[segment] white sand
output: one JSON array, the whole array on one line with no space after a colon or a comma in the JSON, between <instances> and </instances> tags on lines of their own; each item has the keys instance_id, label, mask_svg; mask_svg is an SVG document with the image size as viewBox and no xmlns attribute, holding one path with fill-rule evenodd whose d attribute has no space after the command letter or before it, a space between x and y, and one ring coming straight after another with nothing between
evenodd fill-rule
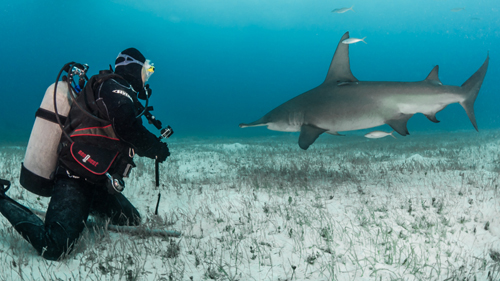
<instances>
[{"instance_id":1,"label":"white sand","mask_svg":"<svg viewBox=\"0 0 500 281\"><path fill-rule=\"evenodd\" d=\"M500 280L500 204L498 172L500 167L498 131L433 133L415 133L408 137L369 139L358 136L335 137L326 135L304 152L297 146L297 134L284 134L279 137L252 139L210 139L201 141L173 138L170 144L172 155L161 167L161 202L158 216L153 215L158 192L154 185L154 162L148 159L137 159L138 166L128 181L124 193L142 214L145 227L181 230L184 236L173 239L132 235L97 229L85 230L75 251L61 262L45 261L15 232L6 219L0 217L0 261L4 268L0 273L0 280L124 280L244 280L472 280ZM25 205L45 210L49 199L36 197L20 187L17 180L24 149L0 148L0 177L13 181L9 195Z\"/></svg>"}]
</instances>

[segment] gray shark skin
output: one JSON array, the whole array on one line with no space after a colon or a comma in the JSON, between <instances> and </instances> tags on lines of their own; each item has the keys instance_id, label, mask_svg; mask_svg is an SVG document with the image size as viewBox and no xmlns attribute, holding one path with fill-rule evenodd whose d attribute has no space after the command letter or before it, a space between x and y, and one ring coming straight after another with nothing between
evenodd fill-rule
<instances>
[{"instance_id":1,"label":"gray shark skin","mask_svg":"<svg viewBox=\"0 0 500 281\"><path fill-rule=\"evenodd\" d=\"M465 110L473 126L477 131L477 126L473 106L487 71L489 54L481 67L464 83L460 86L443 85L438 77L438 66L435 66L425 80L417 82L382 82L360 81L351 74L349 59L349 46L340 42L350 37L347 31L342 37L337 47L325 80L322 84L286 102L272 110L261 118L251 123L242 123L238 126L242 128L248 127L265 126L271 130L289 132L300 131L299 146L305 150L324 132L339 136L338 132L370 128L386 124L390 126L398 133L403 136L408 135L407 122L415 113L422 113L431 121L437 123L436 113L442 110L448 105L454 103L460 103Z\"/></svg>"}]
</instances>

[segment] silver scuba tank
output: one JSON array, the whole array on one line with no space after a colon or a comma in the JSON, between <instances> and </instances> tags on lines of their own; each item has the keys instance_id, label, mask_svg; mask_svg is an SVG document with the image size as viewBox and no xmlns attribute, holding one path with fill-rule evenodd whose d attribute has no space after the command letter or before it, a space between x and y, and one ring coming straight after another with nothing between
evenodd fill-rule
<instances>
[{"instance_id":1,"label":"silver scuba tank","mask_svg":"<svg viewBox=\"0 0 500 281\"><path fill-rule=\"evenodd\" d=\"M35 121L32 129L25 156L21 169L20 180L21 185L28 190L40 196L51 196L54 178L53 174L56 168L58 157L58 146L61 138L62 132L61 128L55 116L54 105L54 92L55 82L47 89L39 109L37 112ZM57 85L56 98L57 111L63 125L65 119L68 115L72 102L71 94L68 83L64 81L59 81Z\"/></svg>"}]
</instances>

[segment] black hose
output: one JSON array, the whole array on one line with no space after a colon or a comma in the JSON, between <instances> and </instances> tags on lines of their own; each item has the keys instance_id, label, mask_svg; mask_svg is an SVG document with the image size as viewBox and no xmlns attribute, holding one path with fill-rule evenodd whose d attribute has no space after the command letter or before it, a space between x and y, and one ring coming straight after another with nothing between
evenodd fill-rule
<instances>
[{"instance_id":1,"label":"black hose","mask_svg":"<svg viewBox=\"0 0 500 281\"><path fill-rule=\"evenodd\" d=\"M53 103L55 115L57 121L60 127L62 132L67 139L72 143L73 143L73 141L70 136L66 132L62 123L60 120L58 112L56 98L57 88L59 81L61 75L63 71L70 72L66 69L71 69L73 64L76 62L71 62L66 64L65 64L58 74L55 84L54 88L53 99ZM71 88L71 87L70 83L66 81L66 83L68 83L68 87Z\"/></svg>"},{"instance_id":2,"label":"black hose","mask_svg":"<svg viewBox=\"0 0 500 281\"><path fill-rule=\"evenodd\" d=\"M147 94L146 95L146 99L145 106L143 106L142 112L135 117L135 118L139 118L143 115L148 111L147 108L148 108L149 98ZM137 105L135 106L139 109L137 110L141 110L140 106L137 106ZM142 107L142 103L141 105L139 101L139 103Z\"/></svg>"}]
</instances>

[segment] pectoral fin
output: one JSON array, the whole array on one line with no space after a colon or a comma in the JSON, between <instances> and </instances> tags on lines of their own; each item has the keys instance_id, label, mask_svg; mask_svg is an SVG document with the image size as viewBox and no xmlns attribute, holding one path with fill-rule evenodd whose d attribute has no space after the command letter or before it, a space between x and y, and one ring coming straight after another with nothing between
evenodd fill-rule
<instances>
[{"instance_id":1,"label":"pectoral fin","mask_svg":"<svg viewBox=\"0 0 500 281\"><path fill-rule=\"evenodd\" d=\"M409 119L414 115L412 114L400 114L397 118L389 120L386 120L385 123L390 126L398 133L403 136L409 135L409 133L407 127L407 123Z\"/></svg>"},{"instance_id":2,"label":"pectoral fin","mask_svg":"<svg viewBox=\"0 0 500 281\"><path fill-rule=\"evenodd\" d=\"M299 139L299 145L301 149L307 150L310 145L323 133L327 131L326 130L309 125L302 125L301 128Z\"/></svg>"},{"instance_id":3,"label":"pectoral fin","mask_svg":"<svg viewBox=\"0 0 500 281\"><path fill-rule=\"evenodd\" d=\"M437 114L435 113L431 114L424 114L429 120L435 123L439 123L441 121L437 120L437 119L435 115Z\"/></svg>"}]
</instances>

